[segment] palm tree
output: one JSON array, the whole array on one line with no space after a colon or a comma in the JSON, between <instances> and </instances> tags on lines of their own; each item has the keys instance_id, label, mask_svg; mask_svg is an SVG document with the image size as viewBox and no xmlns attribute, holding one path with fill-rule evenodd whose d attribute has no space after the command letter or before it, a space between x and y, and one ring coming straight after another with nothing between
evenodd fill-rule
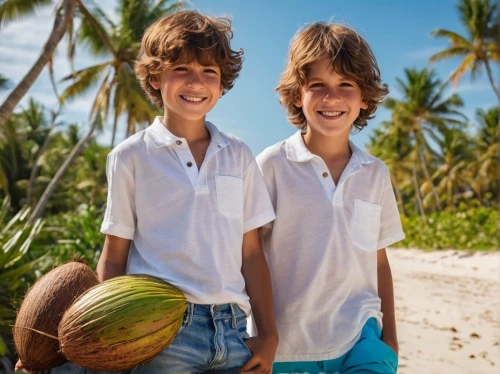
<instances>
[{"instance_id":1,"label":"palm tree","mask_svg":"<svg viewBox=\"0 0 500 374\"><path fill-rule=\"evenodd\" d=\"M63 0L56 9L56 15L52 31L42 50L41 54L28 72L8 96L0 107L0 127L6 122L19 102L36 80L49 60L52 56L55 49L72 22L76 3L76 0ZM7 0L0 5L0 23L4 23L16 18L21 15L32 14L38 6L50 4L51 0L35 0L25 1Z\"/></svg>"},{"instance_id":2,"label":"palm tree","mask_svg":"<svg viewBox=\"0 0 500 374\"><path fill-rule=\"evenodd\" d=\"M408 182L407 176L409 173L410 168L407 162L408 156L411 150L410 146L410 140L407 132L402 131L401 127L396 126L393 121L385 121L381 123L379 128L375 130L373 135L369 137L370 141L368 148L369 152L383 161L391 172L391 180L399 207L402 214L408 216L406 209L402 189ZM419 210L425 220L423 213L423 205L419 204ZM417 187L417 202L420 199Z\"/></svg>"},{"instance_id":3,"label":"palm tree","mask_svg":"<svg viewBox=\"0 0 500 374\"><path fill-rule=\"evenodd\" d=\"M393 123L409 134L410 142L412 149L410 157L412 161L413 175L415 186L419 185L416 180L418 176L418 170L421 170L434 198L435 208L440 212L441 204L429 171L428 164L432 166L435 158L435 152L429 145L428 140L429 136L437 136L438 132L443 132L450 126L462 123L465 118L457 109L463 105L461 99L455 94L443 100L442 96L442 83L435 75L435 71L425 69L419 70L415 68L407 69L405 71L405 81L397 78L397 86L403 94L403 99L399 100L388 98L384 105L393 111Z\"/></svg>"},{"instance_id":4,"label":"palm tree","mask_svg":"<svg viewBox=\"0 0 500 374\"><path fill-rule=\"evenodd\" d=\"M62 100L69 100L86 92L100 81L102 89L97 93L104 95L109 101L102 102L103 121L107 121L108 107L111 106L113 118L112 137L111 146L114 147L119 117L126 113L126 136L135 133L137 124L147 124L159 111L149 103L142 91L135 77L133 70L133 64L140 48L140 42L143 32L148 26L159 18L178 8L180 3L172 0L150 0L144 1L120 0L117 6L118 22L113 22L102 9L95 5L85 10L92 13L95 17L84 17L80 31L75 39L90 46L92 52L97 55L111 57L107 61L81 70L66 77L62 80L74 81L62 94ZM114 101L110 106L109 99Z\"/></svg>"},{"instance_id":5,"label":"palm tree","mask_svg":"<svg viewBox=\"0 0 500 374\"><path fill-rule=\"evenodd\" d=\"M144 1L122 0L118 1L117 12L120 20L115 24L102 9L95 5L91 8L86 8L77 0L79 5L78 10L83 15L81 27L76 39L83 43L87 43L94 54L109 56L109 60L73 73L63 80L73 80L72 84L63 92L60 99L64 102L89 91L100 80L99 87L90 112L90 127L85 136L80 139L52 179L33 211L28 222L32 223L42 215L51 196L76 157L91 138L96 128L101 127L106 120L111 109L113 113L113 143L118 120L122 114L127 114L127 134L134 133L136 124L147 124L158 111L146 99L135 77L133 70L133 62L136 57L140 47L140 40L145 29L154 21L179 7L179 3L171 0ZM111 99L113 102L110 108Z\"/></svg>"},{"instance_id":6,"label":"palm tree","mask_svg":"<svg viewBox=\"0 0 500 374\"><path fill-rule=\"evenodd\" d=\"M457 8L462 22L467 32L467 37L464 37L452 31L439 29L433 31L432 35L439 37L447 37L452 45L448 48L430 57L430 61L435 61L457 56L464 57L461 63L453 73L452 71L451 77L455 83L465 71L469 70L473 79L476 75L480 68L485 67L489 81L497 97L500 107L500 89L495 83L490 64L490 61L499 61L500 58L498 38L499 29L498 16L498 7L495 0L460 0ZM500 210L500 166L497 171L497 204ZM498 214L497 231L500 239L500 214ZM500 165L500 147L497 147L497 165ZM500 120L497 124L497 140L500 139Z\"/></svg>"},{"instance_id":7,"label":"palm tree","mask_svg":"<svg viewBox=\"0 0 500 374\"><path fill-rule=\"evenodd\" d=\"M445 195L448 201L448 206L455 210L456 204L456 197L462 196L468 191L469 173L473 158L472 154L473 146L472 142L464 131L459 128L445 130L441 137L434 138L434 140L440 150L437 159L439 166L431 178L438 181L438 187L442 194Z\"/></svg>"},{"instance_id":8,"label":"palm tree","mask_svg":"<svg viewBox=\"0 0 500 374\"><path fill-rule=\"evenodd\" d=\"M0 129L0 182L5 196L10 196L13 207L18 208L24 204L26 193L28 179L33 163L40 148L45 141L48 135L48 131L46 115L46 109L31 98L28 104L21 112L12 114L7 121Z\"/></svg>"},{"instance_id":9,"label":"palm tree","mask_svg":"<svg viewBox=\"0 0 500 374\"><path fill-rule=\"evenodd\" d=\"M491 0L460 0L456 7L463 25L466 31L466 36L462 36L455 32L443 29L437 29L432 31L431 35L435 37L446 38L450 41L450 46L430 57L429 61L432 62L455 57L464 57L460 64L450 75L450 79L456 84L466 70L470 72L473 79L484 65L491 85L500 102L500 90L495 83L491 68L490 61L498 61L498 25L497 16L498 10L496 2Z\"/></svg>"},{"instance_id":10,"label":"palm tree","mask_svg":"<svg viewBox=\"0 0 500 374\"><path fill-rule=\"evenodd\" d=\"M476 164L474 169L476 173L471 186L478 197L481 202L486 192L494 193L498 191L494 187L493 183L496 179L497 161L496 155L499 147L497 132L497 124L499 120L499 107L494 107L486 111L479 109L475 112L479 126L478 132L475 138Z\"/></svg>"}]
</instances>

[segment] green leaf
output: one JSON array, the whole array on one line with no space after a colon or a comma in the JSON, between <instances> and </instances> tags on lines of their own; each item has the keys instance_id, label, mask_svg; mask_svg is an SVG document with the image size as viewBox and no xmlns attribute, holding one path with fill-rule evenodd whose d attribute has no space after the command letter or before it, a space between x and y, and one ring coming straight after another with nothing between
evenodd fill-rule
<instances>
[{"instance_id":1,"label":"green leaf","mask_svg":"<svg viewBox=\"0 0 500 374\"><path fill-rule=\"evenodd\" d=\"M3 26L9 22L28 16L32 15L38 8L51 4L53 2L50 0L4 0L0 2L0 27Z\"/></svg>"}]
</instances>

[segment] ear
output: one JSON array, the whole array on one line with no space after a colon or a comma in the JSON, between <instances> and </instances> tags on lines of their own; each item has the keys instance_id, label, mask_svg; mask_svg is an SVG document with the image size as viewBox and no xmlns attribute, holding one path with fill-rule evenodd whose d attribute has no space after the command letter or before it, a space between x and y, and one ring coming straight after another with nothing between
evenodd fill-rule
<instances>
[{"instance_id":1,"label":"ear","mask_svg":"<svg viewBox=\"0 0 500 374\"><path fill-rule=\"evenodd\" d=\"M360 107L361 109L365 109L365 111L368 107L368 103L366 101L362 101Z\"/></svg>"},{"instance_id":2,"label":"ear","mask_svg":"<svg viewBox=\"0 0 500 374\"><path fill-rule=\"evenodd\" d=\"M155 90L159 90L161 86L158 75L152 75L149 81L151 85Z\"/></svg>"},{"instance_id":3,"label":"ear","mask_svg":"<svg viewBox=\"0 0 500 374\"><path fill-rule=\"evenodd\" d=\"M222 97L224 90L224 88L222 84L221 85L220 87L219 98Z\"/></svg>"}]
</instances>

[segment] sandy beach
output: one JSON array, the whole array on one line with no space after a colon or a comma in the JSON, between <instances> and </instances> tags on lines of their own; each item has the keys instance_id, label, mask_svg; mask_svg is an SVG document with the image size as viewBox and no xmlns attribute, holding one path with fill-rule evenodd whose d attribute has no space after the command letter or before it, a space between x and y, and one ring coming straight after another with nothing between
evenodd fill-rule
<instances>
[{"instance_id":1,"label":"sandy beach","mask_svg":"<svg viewBox=\"0 0 500 374\"><path fill-rule=\"evenodd\" d=\"M477 373L483 374L500 373L500 327L499 298L500 294L499 281L499 253L485 252L472 253L452 250L427 252L419 250L388 249L388 254L392 269L395 288L396 310L400 351L400 374L426 373L453 374Z\"/></svg>"}]
</instances>

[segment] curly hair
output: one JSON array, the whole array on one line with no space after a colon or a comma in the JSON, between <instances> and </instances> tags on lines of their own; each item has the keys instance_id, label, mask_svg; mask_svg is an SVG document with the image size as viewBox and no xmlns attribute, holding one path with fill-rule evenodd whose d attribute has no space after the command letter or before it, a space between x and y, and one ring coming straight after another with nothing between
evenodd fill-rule
<instances>
[{"instance_id":1,"label":"curly hair","mask_svg":"<svg viewBox=\"0 0 500 374\"><path fill-rule=\"evenodd\" d=\"M146 30L141 42L141 48L134 67L137 79L151 102L158 107L163 106L160 90L154 89L150 82L151 78L160 73L170 66L179 62L196 60L203 65L217 64L221 71L221 82L224 94L231 89L242 67L243 57L243 50L235 51L230 48L230 41L233 37L230 19L223 17L210 17L191 10L177 12L160 19L153 24Z\"/></svg>"},{"instance_id":2,"label":"curly hair","mask_svg":"<svg viewBox=\"0 0 500 374\"><path fill-rule=\"evenodd\" d=\"M388 93L387 84L382 84L379 69L375 58L367 42L353 30L342 25L320 22L316 22L299 31L292 40L287 58L286 67L280 78L279 84L276 90L280 97L280 102L286 109L289 122L303 130L307 125L305 116L301 107L297 107L294 103L301 100L301 87L307 83L307 75L312 65L325 58L329 59L334 70L339 74L357 83L361 90L363 101L367 103L367 109L361 109L358 117L352 125L359 131L367 125L367 120L373 118L378 105Z\"/></svg>"}]
</instances>

